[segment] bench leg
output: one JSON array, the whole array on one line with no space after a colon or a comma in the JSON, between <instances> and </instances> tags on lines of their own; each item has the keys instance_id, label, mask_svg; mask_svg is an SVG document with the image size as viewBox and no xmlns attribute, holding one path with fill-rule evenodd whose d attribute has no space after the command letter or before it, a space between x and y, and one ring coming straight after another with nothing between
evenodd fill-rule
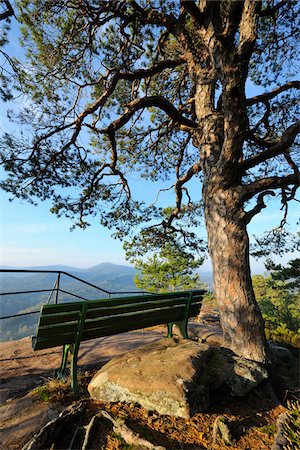
<instances>
[{"instance_id":1,"label":"bench leg","mask_svg":"<svg viewBox=\"0 0 300 450\"><path fill-rule=\"evenodd\" d=\"M78 349L74 344L70 346L70 350L72 355L71 364L71 386L73 390L75 395L77 395L79 391L78 387L77 372Z\"/></svg>"},{"instance_id":2,"label":"bench leg","mask_svg":"<svg viewBox=\"0 0 300 450\"><path fill-rule=\"evenodd\" d=\"M66 373L65 375L66 370L66 366L68 355L70 345L64 345L63 348L63 352L61 364L60 368L57 372L56 374L57 378L61 380L66 378Z\"/></svg>"},{"instance_id":3,"label":"bench leg","mask_svg":"<svg viewBox=\"0 0 300 450\"><path fill-rule=\"evenodd\" d=\"M181 320L183 321L175 322L171 322L167 324L168 328L168 334L167 336L168 338L173 337L173 333L172 328L173 330L173 325L177 325L180 331L182 336L184 339L188 339L189 338L188 333L187 324L187 320Z\"/></svg>"},{"instance_id":4,"label":"bench leg","mask_svg":"<svg viewBox=\"0 0 300 450\"><path fill-rule=\"evenodd\" d=\"M169 322L167 325L168 329L168 332L167 337L169 338L173 337L173 324L174 324L173 322Z\"/></svg>"},{"instance_id":5,"label":"bench leg","mask_svg":"<svg viewBox=\"0 0 300 450\"><path fill-rule=\"evenodd\" d=\"M189 337L188 334L187 324L187 320L182 320L184 321L181 321L177 323L176 323L179 328L183 338L186 339L190 338Z\"/></svg>"}]
</instances>

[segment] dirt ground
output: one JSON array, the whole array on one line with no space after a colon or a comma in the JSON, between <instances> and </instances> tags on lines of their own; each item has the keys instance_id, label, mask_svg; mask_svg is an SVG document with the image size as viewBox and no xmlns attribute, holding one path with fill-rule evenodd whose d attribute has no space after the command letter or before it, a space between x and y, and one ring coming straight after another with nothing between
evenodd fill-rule
<instances>
[{"instance_id":1,"label":"dirt ground","mask_svg":"<svg viewBox=\"0 0 300 450\"><path fill-rule=\"evenodd\" d=\"M229 397L225 392L214 399L212 407L207 413L198 413L189 420L163 416L149 412L135 404L128 405L120 403L110 404L98 404L88 399L87 385L94 373L111 358L129 350L162 338L165 331L163 327L156 329L132 332L85 342L81 345L79 357L81 396L87 405L86 414L82 419L81 425L87 425L91 417L102 408L115 417L125 418L127 425L147 439L170 450L182 449L187 450L197 449L224 450L229 447L221 442L213 443L212 432L214 423L220 415L224 416L229 424L233 435L232 450L267 450L271 448L276 430L276 419L286 409L264 391L264 386L260 386L255 392L242 399ZM4 450L18 450L50 420L56 418L63 409L74 401L69 385L59 386L53 383L54 370L59 367L61 356L61 348L57 348L32 352L30 338L25 338L14 342L1 343L0 360L1 366L0 413L1 417L0 432L0 448ZM100 425L99 432L95 437L90 449L105 450L130 449L121 438L113 433L111 429L104 429ZM38 386L46 386L49 396L45 400L41 395L41 391L33 391ZM59 440L52 449L59 450L69 447ZM51 393L51 386L51 382L54 387Z\"/></svg>"},{"instance_id":2,"label":"dirt ground","mask_svg":"<svg viewBox=\"0 0 300 450\"><path fill-rule=\"evenodd\" d=\"M16 341L1 343L0 350L0 376L1 380L0 393L0 415L1 419L0 428L0 446L1 450L19 449L29 438L50 420L58 416L64 406L60 401L50 404L39 402L31 392L35 387L43 385L53 378L55 371L60 365L62 351L61 347L33 352L31 345L31 339L27 337ZM95 371L112 358L133 348L161 339L162 333L158 331L137 331L83 342L80 348L78 364L80 372L84 373L92 368Z\"/></svg>"}]
</instances>

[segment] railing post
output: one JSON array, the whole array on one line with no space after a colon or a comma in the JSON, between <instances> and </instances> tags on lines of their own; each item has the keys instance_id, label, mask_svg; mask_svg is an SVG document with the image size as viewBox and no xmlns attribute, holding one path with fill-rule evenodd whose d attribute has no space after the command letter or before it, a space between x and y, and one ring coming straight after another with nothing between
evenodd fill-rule
<instances>
[{"instance_id":1,"label":"railing post","mask_svg":"<svg viewBox=\"0 0 300 450\"><path fill-rule=\"evenodd\" d=\"M56 289L55 304L59 303L58 302L58 297L60 282L60 277L61 273L59 271L58 273L56 285Z\"/></svg>"}]
</instances>

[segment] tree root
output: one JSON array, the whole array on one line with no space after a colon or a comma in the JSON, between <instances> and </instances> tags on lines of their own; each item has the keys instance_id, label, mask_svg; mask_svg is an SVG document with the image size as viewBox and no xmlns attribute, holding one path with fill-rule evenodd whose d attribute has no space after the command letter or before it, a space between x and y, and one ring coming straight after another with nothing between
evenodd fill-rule
<instances>
[{"instance_id":1,"label":"tree root","mask_svg":"<svg viewBox=\"0 0 300 450\"><path fill-rule=\"evenodd\" d=\"M97 428L99 422L105 422L111 424L114 432L118 435L122 437L127 444L135 446L140 450L165 450L165 447L160 446L156 446L143 438L128 427L123 420L113 418L105 411L100 411L98 414L94 415L88 424L84 426L77 426L68 446L68 450L88 450L91 444L93 433ZM55 441L59 440L60 436L64 434L64 430L71 427L85 412L85 405L83 401L70 406L60 413L58 417L49 422L36 434L23 446L22 450L39 450L47 448L55 448Z\"/></svg>"},{"instance_id":2,"label":"tree root","mask_svg":"<svg viewBox=\"0 0 300 450\"><path fill-rule=\"evenodd\" d=\"M141 450L143 449L156 450L165 450L165 447L160 446L156 446L150 442L140 437L138 433L133 432L130 428L126 426L123 420L119 419L115 419L110 416L106 411L101 411L101 415L111 421L113 425L114 432L122 437L125 441L128 444L136 446Z\"/></svg>"}]
</instances>

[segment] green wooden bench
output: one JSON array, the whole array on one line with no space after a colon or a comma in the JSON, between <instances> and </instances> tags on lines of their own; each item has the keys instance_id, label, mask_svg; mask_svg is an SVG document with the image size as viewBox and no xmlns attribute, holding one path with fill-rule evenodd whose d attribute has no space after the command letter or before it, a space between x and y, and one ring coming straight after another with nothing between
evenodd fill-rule
<instances>
[{"instance_id":1,"label":"green wooden bench","mask_svg":"<svg viewBox=\"0 0 300 450\"><path fill-rule=\"evenodd\" d=\"M32 346L34 350L39 350L63 345L63 354L60 368L57 373L58 378L64 378L65 374L68 352L71 352L71 385L75 393L78 393L77 372L77 366L78 352L81 341L102 337L162 324L168 324L168 337L172 337L173 324L177 324L183 337L188 338L187 324L189 318L197 315L200 309L205 290L190 291L158 294L136 295L128 297L123 297L49 305L42 305L36 335L32 339Z\"/></svg>"}]
</instances>

